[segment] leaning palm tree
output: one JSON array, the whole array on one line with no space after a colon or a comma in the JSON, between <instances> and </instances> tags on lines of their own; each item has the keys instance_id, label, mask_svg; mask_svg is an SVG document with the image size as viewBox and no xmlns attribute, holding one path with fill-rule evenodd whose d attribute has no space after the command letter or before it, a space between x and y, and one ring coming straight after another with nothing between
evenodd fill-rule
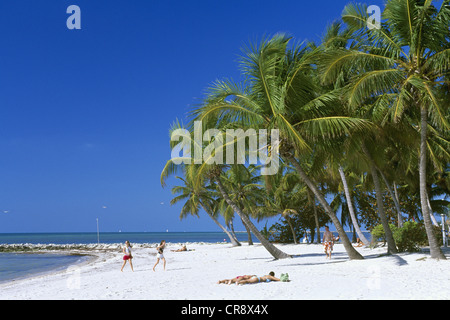
<instances>
[{"instance_id":1,"label":"leaning palm tree","mask_svg":"<svg viewBox=\"0 0 450 320\"><path fill-rule=\"evenodd\" d=\"M309 156L314 148L338 135L350 134L352 130L367 128L368 121L339 115L332 105L339 103L339 96L334 92L326 92L320 95L321 89L316 82L312 61L315 51L307 46L294 46L290 50L288 46L291 39L284 35L279 34L268 40L263 40L260 45L246 49L242 61L242 72L247 79L242 86L230 80L218 81L212 86L205 102L192 113L194 120L205 122L209 128L221 127L225 123L232 123L243 128L266 129L275 129L279 131L281 144L277 147L273 141L268 143L272 153L278 153L286 161L292 164L305 184L310 188L331 219L343 243L348 255L352 259L362 259L361 255L353 248L338 219L313 180L306 173L301 164L301 159Z\"/></svg>"},{"instance_id":2,"label":"leaning palm tree","mask_svg":"<svg viewBox=\"0 0 450 320\"><path fill-rule=\"evenodd\" d=\"M388 0L384 9L380 23L373 23L373 19L368 14L366 5L350 4L344 10L342 18L354 36L355 45L349 48L328 51L322 62L321 76L324 83L335 81L343 69L351 72L352 78L346 95L349 106L355 109L369 103L378 103L390 106L389 120L396 123L405 117L412 125L420 127L419 166L420 195L423 218L429 242L431 258L445 259L433 232L426 192L428 133L429 122L445 132L450 129L447 118L448 98L445 93L448 88L450 60L450 6L448 0L442 1L439 7L435 7L432 0Z\"/></svg>"},{"instance_id":3,"label":"leaning palm tree","mask_svg":"<svg viewBox=\"0 0 450 320\"><path fill-rule=\"evenodd\" d=\"M181 208L180 219L182 219L189 215L198 216L199 208L203 208L210 218L218 225L221 230L227 234L233 246L240 246L239 242L217 219L215 213L218 207L217 202L217 197L213 193L214 191L207 187L205 179L198 179L198 174L199 166L194 164L189 164L190 155L186 154L182 154L181 156L173 157L167 161L161 173L161 185L166 187L166 180L171 176L181 173L185 178L177 176L175 177L183 183L172 188L172 192L175 196L171 201L171 206L183 200L187 200ZM171 135L176 133L187 141L191 142L191 133L187 131L178 120L172 126L169 131ZM172 149L177 147L177 144L171 140L170 143ZM181 148L186 146L181 145Z\"/></svg>"},{"instance_id":4,"label":"leaning palm tree","mask_svg":"<svg viewBox=\"0 0 450 320\"><path fill-rule=\"evenodd\" d=\"M206 181L210 181L216 185L220 195L237 214L270 254L276 259L290 258L291 256L280 250L266 239L258 230L248 217L235 202L231 199L227 190L223 184L221 178L223 166L219 165L211 164L210 160L215 157L215 150L200 164L192 163L192 154L184 154L176 156L172 153L172 158L168 160L161 174L161 183L164 187L167 178L186 167L196 166L195 173L190 174L190 178L192 182L192 189L197 190L201 189ZM178 144L171 140L172 151L179 147L182 149L188 145L194 144L194 148L199 148L203 153L203 140L195 139L195 132L191 132L183 127L180 123L175 123L170 130L172 139L174 132L178 136L183 138L181 143ZM206 206L204 210L209 210Z\"/></svg>"},{"instance_id":5,"label":"leaning palm tree","mask_svg":"<svg viewBox=\"0 0 450 320\"><path fill-rule=\"evenodd\" d=\"M205 187L199 189L194 187L192 181L196 174L196 166L194 165L184 167L185 174L185 178L179 177L175 177L183 183L180 185L174 186L172 189L172 194L176 195L170 202L171 206L181 201L185 201L181 209L180 218L181 220L189 215L198 216L200 207L205 211L208 215L229 238L233 246L239 246L241 245L237 239L219 222L215 214L217 210L217 200L212 191Z\"/></svg>"},{"instance_id":6,"label":"leaning palm tree","mask_svg":"<svg viewBox=\"0 0 450 320\"><path fill-rule=\"evenodd\" d=\"M206 174L208 175L211 181L215 182L219 191L224 199L227 203L242 220L243 222L251 231L264 247L275 259L280 259L291 258L292 256L280 250L267 239L261 233L252 222L249 218L248 215L243 212L240 207L236 202L231 199L228 191L222 182L222 168L219 166L209 165L209 167Z\"/></svg>"}]
</instances>

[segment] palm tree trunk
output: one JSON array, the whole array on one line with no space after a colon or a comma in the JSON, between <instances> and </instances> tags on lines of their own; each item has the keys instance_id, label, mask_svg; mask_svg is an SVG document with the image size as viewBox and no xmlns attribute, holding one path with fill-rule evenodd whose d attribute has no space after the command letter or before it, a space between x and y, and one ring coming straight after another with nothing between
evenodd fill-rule
<instances>
[{"instance_id":1,"label":"palm tree trunk","mask_svg":"<svg viewBox=\"0 0 450 320\"><path fill-rule=\"evenodd\" d=\"M435 226L439 226L439 225L435 217L434 216L433 211L431 207L431 204L429 200L428 191L427 193L427 202L428 208L430 215L431 220L433 225Z\"/></svg>"},{"instance_id":2,"label":"palm tree trunk","mask_svg":"<svg viewBox=\"0 0 450 320\"><path fill-rule=\"evenodd\" d=\"M400 217L401 217L401 210L398 200L393 191L387 179L383 173L378 167L377 169L381 176L390 194L395 206L397 212L397 216ZM400 225L400 221L399 220L398 225Z\"/></svg>"},{"instance_id":3,"label":"palm tree trunk","mask_svg":"<svg viewBox=\"0 0 450 320\"><path fill-rule=\"evenodd\" d=\"M291 232L293 236L293 238L294 244L298 244L297 238L295 232L294 228L292 224L292 222L289 216L289 215L288 213L285 217L286 220L290 228Z\"/></svg>"},{"instance_id":4,"label":"palm tree trunk","mask_svg":"<svg viewBox=\"0 0 450 320\"><path fill-rule=\"evenodd\" d=\"M309 190L310 196L311 199L312 197L313 204L313 208L315 223L316 228L317 232L317 243L321 243L320 231L320 227L318 214L316 204L316 197L312 194L311 190ZM315 242L314 241L313 236L311 236L311 243Z\"/></svg>"},{"instance_id":5,"label":"palm tree trunk","mask_svg":"<svg viewBox=\"0 0 450 320\"><path fill-rule=\"evenodd\" d=\"M297 160L291 154L287 154L286 158L293 164L302 180L306 183L310 190L312 191L331 219L337 231L347 253L350 259L364 259L362 255L353 247L346 234L339 220L336 215L323 196L319 191L315 185L309 178L304 171Z\"/></svg>"},{"instance_id":6,"label":"palm tree trunk","mask_svg":"<svg viewBox=\"0 0 450 320\"><path fill-rule=\"evenodd\" d=\"M374 162L367 148L364 143L361 144L362 150L369 160L369 164L375 188L377 207L378 214L385 233L385 237L388 245L387 254L393 254L398 253L394 239L389 224L389 222L386 216L383 203L382 196L381 186L376 167Z\"/></svg>"},{"instance_id":7,"label":"palm tree trunk","mask_svg":"<svg viewBox=\"0 0 450 320\"><path fill-rule=\"evenodd\" d=\"M220 192L225 200L231 207L234 211L234 212L238 214L244 222L250 229L255 236L272 256L276 259L292 258L291 256L285 253L277 248L271 243L261 234L250 220L230 198L228 194L219 177L215 175L214 180L218 187Z\"/></svg>"},{"instance_id":8,"label":"palm tree trunk","mask_svg":"<svg viewBox=\"0 0 450 320\"><path fill-rule=\"evenodd\" d=\"M233 246L241 246L240 242L223 226L222 225L207 209L203 204L201 201L200 204L204 210L213 221L226 233L230 240Z\"/></svg>"},{"instance_id":9,"label":"palm tree trunk","mask_svg":"<svg viewBox=\"0 0 450 320\"><path fill-rule=\"evenodd\" d=\"M348 187L347 181L343 170L341 166L339 166L339 171L344 188L344 192L347 200L347 203L349 211L354 228L360 239L363 243L365 245L369 245L369 242L361 231L356 218L352 201Z\"/></svg>"},{"instance_id":10,"label":"palm tree trunk","mask_svg":"<svg viewBox=\"0 0 450 320\"><path fill-rule=\"evenodd\" d=\"M397 186L395 182L395 180L393 184L395 198L397 202L398 203L399 203L399 199L397 190ZM403 225L403 219L400 211L398 214L398 226L400 229Z\"/></svg>"},{"instance_id":11,"label":"palm tree trunk","mask_svg":"<svg viewBox=\"0 0 450 320\"><path fill-rule=\"evenodd\" d=\"M426 179L427 141L427 116L428 116L426 107L422 105L421 110L421 130L420 134L421 136L420 147L419 170L420 191L421 209L430 248L430 252L431 258L440 259L446 259L446 258L442 251L434 234L427 201Z\"/></svg>"},{"instance_id":12,"label":"palm tree trunk","mask_svg":"<svg viewBox=\"0 0 450 320\"><path fill-rule=\"evenodd\" d=\"M245 228L247 233L248 239L248 245L253 245L253 242L251 232L249 228L243 220L241 217L241 221Z\"/></svg>"},{"instance_id":13,"label":"palm tree trunk","mask_svg":"<svg viewBox=\"0 0 450 320\"><path fill-rule=\"evenodd\" d=\"M237 238L234 228L234 224L233 219L235 218L232 218L229 222L230 227L231 231L232 234L235 239L237 239Z\"/></svg>"}]
</instances>

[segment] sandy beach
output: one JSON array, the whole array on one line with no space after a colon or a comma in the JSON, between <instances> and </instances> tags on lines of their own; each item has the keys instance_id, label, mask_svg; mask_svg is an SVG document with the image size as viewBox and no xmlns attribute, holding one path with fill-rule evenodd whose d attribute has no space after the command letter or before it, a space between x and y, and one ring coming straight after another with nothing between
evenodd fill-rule
<instances>
[{"instance_id":1,"label":"sandy beach","mask_svg":"<svg viewBox=\"0 0 450 320\"><path fill-rule=\"evenodd\" d=\"M164 253L167 261L166 272L161 263L156 268L156 272L151 270L156 260L155 248L133 246L134 273L127 264L121 273L122 255L120 251L93 253L96 257L88 262L70 267L63 271L0 284L0 299L29 300L84 300L88 299L101 300L120 299L151 300L271 300L320 299L450 299L450 282L448 275L450 260L439 261L431 259L427 253L407 253L383 257L386 248L356 248L366 258L362 260L349 260L342 245L335 244L332 260L326 260L321 245L314 244L286 245L277 245L280 249L292 255L290 259L274 260L261 245L234 247L228 244L211 244L189 243L187 252L170 252L181 246L169 244ZM218 284L216 281L246 274L264 275L274 270L276 278L282 273L289 273L290 282L275 282L244 285L234 285ZM448 258L450 252L445 251Z\"/></svg>"}]
</instances>

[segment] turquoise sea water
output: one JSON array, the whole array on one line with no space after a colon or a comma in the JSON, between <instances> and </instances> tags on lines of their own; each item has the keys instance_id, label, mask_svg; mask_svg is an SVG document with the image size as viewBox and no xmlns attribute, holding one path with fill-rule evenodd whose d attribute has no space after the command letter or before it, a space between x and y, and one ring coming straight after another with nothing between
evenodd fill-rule
<instances>
[{"instance_id":1,"label":"turquoise sea water","mask_svg":"<svg viewBox=\"0 0 450 320\"><path fill-rule=\"evenodd\" d=\"M94 244L98 242L107 244L112 243L123 243L127 240L132 243L147 243L156 244L163 240L169 243L179 243L200 242L213 243L229 241L225 233L221 232L104 232L98 234L94 232L86 233L0 233L0 244ZM58 269L62 270L72 264L88 259L87 257L57 254L0 253L0 282L10 281L15 279ZM239 241L243 242L248 241L247 233L243 232L236 233ZM253 235L253 242L259 242ZM351 233L347 233L350 239L352 238ZM370 234L366 233L366 235L370 238Z\"/></svg>"},{"instance_id":2,"label":"turquoise sea water","mask_svg":"<svg viewBox=\"0 0 450 320\"><path fill-rule=\"evenodd\" d=\"M49 271L62 270L75 263L79 263L84 261L89 258L84 256L53 254L41 254L33 253L35 254L13 253L0 253L0 283L13 280L32 275L49 272Z\"/></svg>"}]
</instances>

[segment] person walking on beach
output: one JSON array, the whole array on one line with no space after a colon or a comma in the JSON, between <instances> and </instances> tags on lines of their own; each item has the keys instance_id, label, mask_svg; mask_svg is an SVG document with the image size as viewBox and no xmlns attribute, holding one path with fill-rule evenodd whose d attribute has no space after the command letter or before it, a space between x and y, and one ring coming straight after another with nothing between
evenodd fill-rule
<instances>
[{"instance_id":1,"label":"person walking on beach","mask_svg":"<svg viewBox=\"0 0 450 320\"><path fill-rule=\"evenodd\" d=\"M160 260L160 258L163 262L164 270L165 272L166 266L166 261L164 257L163 253L165 246L166 243L165 240L162 240L160 244L156 249L157 249L157 260L153 268L153 271L155 271L155 268L158 264Z\"/></svg>"},{"instance_id":2,"label":"person walking on beach","mask_svg":"<svg viewBox=\"0 0 450 320\"><path fill-rule=\"evenodd\" d=\"M324 234L323 239L324 250L326 254L326 258L332 259L331 258L331 254L333 250L333 243L334 239L333 234L329 231L329 227L327 226L325 226L325 230Z\"/></svg>"},{"instance_id":3,"label":"person walking on beach","mask_svg":"<svg viewBox=\"0 0 450 320\"><path fill-rule=\"evenodd\" d=\"M134 273L132 262L132 258L131 250L130 248L132 247L129 241L128 240L125 242L125 246L123 248L123 254L124 252L123 260L123 264L121 270L122 271L127 261L129 261L130 267L131 265L131 269Z\"/></svg>"}]
</instances>

